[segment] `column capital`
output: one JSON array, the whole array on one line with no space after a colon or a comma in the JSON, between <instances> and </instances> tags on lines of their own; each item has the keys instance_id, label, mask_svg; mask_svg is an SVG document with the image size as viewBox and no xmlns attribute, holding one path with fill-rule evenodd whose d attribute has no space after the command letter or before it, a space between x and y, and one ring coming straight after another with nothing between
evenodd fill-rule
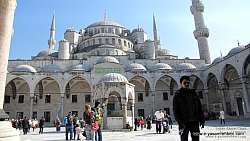
<instances>
[{"instance_id":1,"label":"column capital","mask_svg":"<svg viewBox=\"0 0 250 141\"><path fill-rule=\"evenodd\" d=\"M12 8L10 9L15 10L16 6L17 5L16 0L0 0L0 9L9 9Z\"/></svg>"}]
</instances>

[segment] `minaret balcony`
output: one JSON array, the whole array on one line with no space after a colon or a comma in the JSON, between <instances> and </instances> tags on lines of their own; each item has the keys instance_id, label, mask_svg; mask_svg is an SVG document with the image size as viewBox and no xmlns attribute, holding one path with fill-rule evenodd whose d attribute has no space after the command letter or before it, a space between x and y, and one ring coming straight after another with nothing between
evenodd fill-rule
<instances>
[{"instance_id":1,"label":"minaret balcony","mask_svg":"<svg viewBox=\"0 0 250 141\"><path fill-rule=\"evenodd\" d=\"M205 27L204 28L200 28L194 31L193 33L196 39L200 37L207 37L208 39L209 35L209 29Z\"/></svg>"},{"instance_id":2,"label":"minaret balcony","mask_svg":"<svg viewBox=\"0 0 250 141\"><path fill-rule=\"evenodd\" d=\"M196 12L204 12L204 7L203 3L202 3L199 1L198 1L190 7L191 13L194 14Z\"/></svg>"}]
</instances>

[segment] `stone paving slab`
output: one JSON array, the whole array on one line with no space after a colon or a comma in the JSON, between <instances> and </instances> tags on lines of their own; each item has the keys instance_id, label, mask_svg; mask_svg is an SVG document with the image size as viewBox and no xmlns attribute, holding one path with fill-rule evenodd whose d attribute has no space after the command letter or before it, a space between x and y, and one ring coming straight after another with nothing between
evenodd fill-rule
<instances>
[{"instance_id":1,"label":"stone paving slab","mask_svg":"<svg viewBox=\"0 0 250 141\"><path fill-rule=\"evenodd\" d=\"M203 135L200 136L200 141L250 141L250 126L247 125L250 124L250 122L248 121L232 121L230 126L221 126L218 121L211 121L208 126L205 126L205 128L200 130ZM177 125L174 125L173 128L170 133L162 134L156 134L155 132L155 128L153 128L150 131L145 129L141 131L142 130L130 132L120 131L116 132L104 131L103 134L103 141L180 141L178 133ZM45 128L44 130L45 134L38 134L38 129L34 132L31 131L28 135L20 135L21 139L21 141L64 141L65 137L64 128L62 128L62 132L58 133L55 132L55 128ZM235 125L238 123L245 123L245 126L239 126ZM152 126L155 127L155 125ZM234 134L234 136L231 135ZM191 141L191 137L190 140Z\"/></svg>"}]
</instances>

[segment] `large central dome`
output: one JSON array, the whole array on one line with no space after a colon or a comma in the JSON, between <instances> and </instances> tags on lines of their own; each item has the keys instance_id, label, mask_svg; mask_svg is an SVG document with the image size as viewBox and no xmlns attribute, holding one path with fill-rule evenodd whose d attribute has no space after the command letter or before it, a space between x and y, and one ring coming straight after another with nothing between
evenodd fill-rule
<instances>
[{"instance_id":1,"label":"large central dome","mask_svg":"<svg viewBox=\"0 0 250 141\"><path fill-rule=\"evenodd\" d=\"M101 26L114 26L123 27L123 26L116 22L109 20L104 20L102 21L96 22L88 26L88 28L92 27Z\"/></svg>"}]
</instances>

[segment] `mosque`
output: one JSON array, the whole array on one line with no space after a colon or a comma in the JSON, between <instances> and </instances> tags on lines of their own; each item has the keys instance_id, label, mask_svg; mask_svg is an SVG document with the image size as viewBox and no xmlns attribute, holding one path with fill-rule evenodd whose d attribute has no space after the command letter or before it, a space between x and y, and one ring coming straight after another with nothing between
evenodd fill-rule
<instances>
[{"instance_id":1,"label":"mosque","mask_svg":"<svg viewBox=\"0 0 250 141\"><path fill-rule=\"evenodd\" d=\"M194 18L195 27L194 36L198 43L200 59L189 59L191 58L180 59L175 55L171 54L168 50L160 47L160 41L158 37L155 17L153 15L153 39L148 39L147 34L143 28L129 29L116 22L106 18L98 22L96 22L78 31L72 28L66 30L64 34L64 39L60 40L58 51L54 47L56 43L55 38L55 17L53 17L50 32L50 37L48 43L48 49L40 52L29 60L9 60L4 100L4 111L9 114L10 118L22 117L26 116L39 119L44 116L47 124L52 124L56 117L62 118L69 112L76 114L81 118L83 114L85 104L89 104L93 106L96 101L100 101L104 109L104 128L124 128L127 123L133 124L133 117L153 115L156 110L162 109L173 117L172 104L172 100L175 92L180 86L179 80L181 76L186 75L191 76L191 87L195 89L200 98L204 110L210 113L217 113L223 109L229 118L239 117L246 118L250 116L250 44L242 46L240 45L231 49L227 55L218 57L211 63L207 38L209 37L209 31L205 24L203 17L204 7L200 0L192 0L192 4L190 8Z\"/></svg>"}]
</instances>

